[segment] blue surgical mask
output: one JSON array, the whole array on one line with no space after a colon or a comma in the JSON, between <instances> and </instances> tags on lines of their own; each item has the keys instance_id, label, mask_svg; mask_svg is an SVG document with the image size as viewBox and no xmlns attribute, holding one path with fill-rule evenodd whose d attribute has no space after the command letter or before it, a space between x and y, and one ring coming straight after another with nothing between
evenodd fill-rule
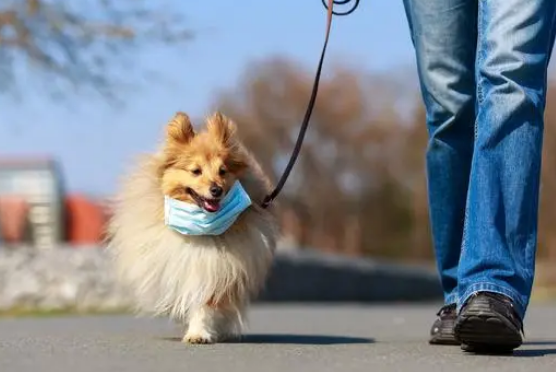
<instances>
[{"instance_id":1,"label":"blue surgical mask","mask_svg":"<svg viewBox=\"0 0 556 372\"><path fill-rule=\"evenodd\" d=\"M225 232L236 220L239 215L252 204L251 200L249 196L238 181L237 181L222 200L218 211L214 212L209 212L202 208L194 204L188 203L165 196L165 224L179 233L186 235L219 235Z\"/></svg>"}]
</instances>

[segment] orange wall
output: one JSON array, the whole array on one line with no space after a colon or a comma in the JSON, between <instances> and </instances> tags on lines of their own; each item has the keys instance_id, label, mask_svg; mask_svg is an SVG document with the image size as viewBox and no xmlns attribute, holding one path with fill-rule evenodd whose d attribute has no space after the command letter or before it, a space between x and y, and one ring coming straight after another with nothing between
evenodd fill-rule
<instances>
[{"instance_id":1,"label":"orange wall","mask_svg":"<svg viewBox=\"0 0 556 372\"><path fill-rule=\"evenodd\" d=\"M101 204L81 195L71 194L65 198L65 202L67 221L67 240L70 245L90 245L98 244L103 238L103 232L107 217L104 209Z\"/></svg>"}]
</instances>

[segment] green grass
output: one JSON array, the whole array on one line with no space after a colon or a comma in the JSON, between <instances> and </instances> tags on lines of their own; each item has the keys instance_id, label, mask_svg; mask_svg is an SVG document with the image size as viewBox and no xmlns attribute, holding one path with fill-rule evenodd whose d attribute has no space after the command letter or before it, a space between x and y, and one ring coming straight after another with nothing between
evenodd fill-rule
<instances>
[{"instance_id":1,"label":"green grass","mask_svg":"<svg viewBox=\"0 0 556 372\"><path fill-rule=\"evenodd\" d=\"M0 318L51 318L73 316L71 317L82 316L121 315L129 314L131 312L126 309L99 310L91 309L84 310L68 308L64 309L41 309L19 308L13 308L15 309L4 310L0 310Z\"/></svg>"}]
</instances>

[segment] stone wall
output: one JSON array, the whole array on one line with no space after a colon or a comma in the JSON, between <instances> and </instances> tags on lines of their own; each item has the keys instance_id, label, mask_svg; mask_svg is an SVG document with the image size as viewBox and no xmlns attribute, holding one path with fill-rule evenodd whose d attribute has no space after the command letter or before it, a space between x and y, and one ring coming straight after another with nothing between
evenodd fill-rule
<instances>
[{"instance_id":1,"label":"stone wall","mask_svg":"<svg viewBox=\"0 0 556 372\"><path fill-rule=\"evenodd\" d=\"M58 249L38 251L31 249L0 250L0 310L6 310L14 308L35 309L68 309L85 310L89 309L108 310L128 307L131 300L125 291L117 284L106 255L102 250L94 248L81 249L62 248Z\"/></svg>"},{"instance_id":2,"label":"stone wall","mask_svg":"<svg viewBox=\"0 0 556 372\"><path fill-rule=\"evenodd\" d=\"M104 251L95 247L77 249L64 247L59 249L39 251L21 248L10 250L0 248L0 310L19 309L32 309L57 310L61 309L109 311L130 307L132 298L115 280L108 257ZM364 259L355 259L325 255L313 251L281 251L276 258L271 276L259 301L286 301L335 302L339 301L360 302L413 301L440 300L441 292L436 274L426 269L386 264Z\"/></svg>"}]
</instances>

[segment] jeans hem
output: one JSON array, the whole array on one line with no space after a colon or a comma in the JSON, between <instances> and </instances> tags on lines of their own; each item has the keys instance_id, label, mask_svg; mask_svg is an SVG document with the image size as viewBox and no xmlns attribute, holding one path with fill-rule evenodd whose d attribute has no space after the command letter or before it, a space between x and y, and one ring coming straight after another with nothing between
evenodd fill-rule
<instances>
[{"instance_id":1,"label":"jeans hem","mask_svg":"<svg viewBox=\"0 0 556 372\"><path fill-rule=\"evenodd\" d=\"M480 282L472 285L468 287L466 291L461 295L458 303L458 307L457 311L459 313L463 305L471 296L479 292L491 292L501 294L506 296L510 298L514 303L515 309L520 319L524 319L526 307L522 300L520 295L513 289L499 284L495 284L490 282Z\"/></svg>"},{"instance_id":2,"label":"jeans hem","mask_svg":"<svg viewBox=\"0 0 556 372\"><path fill-rule=\"evenodd\" d=\"M444 301L445 305L457 304L458 302L457 298L458 300L457 294L453 293L454 294L445 295L444 297Z\"/></svg>"}]
</instances>

